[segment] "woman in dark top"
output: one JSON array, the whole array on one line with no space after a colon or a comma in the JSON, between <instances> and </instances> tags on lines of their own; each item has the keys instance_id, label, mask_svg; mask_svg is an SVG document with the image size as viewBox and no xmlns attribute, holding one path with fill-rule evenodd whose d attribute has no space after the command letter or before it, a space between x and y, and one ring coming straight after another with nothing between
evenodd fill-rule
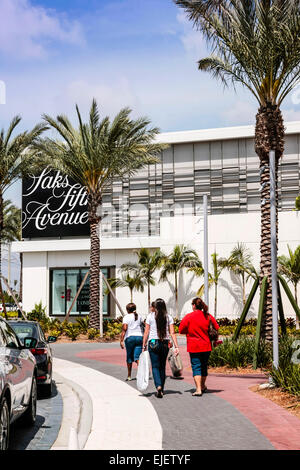
<instances>
[{"instance_id":1,"label":"woman in dark top","mask_svg":"<svg viewBox=\"0 0 300 470\"><path fill-rule=\"evenodd\" d=\"M192 303L193 311L185 316L182 320L179 327L179 333L187 335L187 351L190 353L190 357L196 389L192 396L201 396L207 389L206 384L208 360L212 349L211 341L208 335L210 320L214 328L218 331L219 327L216 321L208 312L208 306L198 297L193 299Z\"/></svg>"}]
</instances>

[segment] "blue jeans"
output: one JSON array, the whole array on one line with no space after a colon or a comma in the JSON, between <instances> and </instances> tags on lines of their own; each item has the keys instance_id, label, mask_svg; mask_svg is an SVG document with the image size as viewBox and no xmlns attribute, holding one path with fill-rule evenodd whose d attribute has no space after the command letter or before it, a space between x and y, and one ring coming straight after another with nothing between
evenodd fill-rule
<instances>
[{"instance_id":1,"label":"blue jeans","mask_svg":"<svg viewBox=\"0 0 300 470\"><path fill-rule=\"evenodd\" d=\"M160 387L164 390L164 386L166 377L166 363L169 350L168 343L170 342L167 340L155 340L155 342L149 341L148 345L148 349L151 361L153 377L156 388Z\"/></svg>"},{"instance_id":2,"label":"blue jeans","mask_svg":"<svg viewBox=\"0 0 300 470\"><path fill-rule=\"evenodd\" d=\"M125 340L125 344L127 355L127 360L126 358L128 364L135 362L139 360L139 357L142 351L143 337L141 336L130 336Z\"/></svg>"},{"instance_id":3,"label":"blue jeans","mask_svg":"<svg viewBox=\"0 0 300 470\"><path fill-rule=\"evenodd\" d=\"M208 374L207 369L209 357L211 352L207 351L208 352L190 353L191 366L192 364L193 377L196 376L200 376L207 377Z\"/></svg>"}]
</instances>

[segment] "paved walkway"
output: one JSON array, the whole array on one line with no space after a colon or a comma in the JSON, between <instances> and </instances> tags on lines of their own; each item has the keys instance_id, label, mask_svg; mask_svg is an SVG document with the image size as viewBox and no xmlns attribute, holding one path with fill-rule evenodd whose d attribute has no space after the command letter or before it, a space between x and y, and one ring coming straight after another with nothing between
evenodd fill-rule
<instances>
[{"instance_id":1,"label":"paved walkway","mask_svg":"<svg viewBox=\"0 0 300 470\"><path fill-rule=\"evenodd\" d=\"M57 389L56 383L53 383L52 398L45 398L42 393L38 393L36 424L32 427L24 427L19 420L14 423L10 439L10 450L49 450L55 441L59 433L61 422L63 407L63 401L60 393Z\"/></svg>"},{"instance_id":2,"label":"paved walkway","mask_svg":"<svg viewBox=\"0 0 300 470\"><path fill-rule=\"evenodd\" d=\"M184 380L167 379L165 397L159 401L154 394L154 385L151 381L147 395L142 395L137 391L135 381L125 383L126 372L124 352L115 344L75 344L58 344L53 347L55 356L74 363L73 364L57 361L58 372L85 387L92 399L94 409L92 431L86 447L90 449L184 449L193 450L216 449L225 450L300 449L300 420L268 400L248 390L253 385L266 381L261 375L248 377L209 376L207 384L210 391L201 397L192 397L193 381L188 356L183 345L181 352L184 364ZM144 441L141 427L146 429Z\"/></svg>"}]
</instances>

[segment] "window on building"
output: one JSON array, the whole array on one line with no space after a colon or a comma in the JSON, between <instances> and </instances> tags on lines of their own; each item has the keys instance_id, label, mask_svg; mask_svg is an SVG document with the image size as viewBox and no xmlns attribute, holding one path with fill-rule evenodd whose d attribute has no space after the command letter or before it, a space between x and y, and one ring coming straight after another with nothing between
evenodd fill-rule
<instances>
[{"instance_id":1,"label":"window on building","mask_svg":"<svg viewBox=\"0 0 300 470\"><path fill-rule=\"evenodd\" d=\"M64 316L69 310L80 286L88 270L87 268L74 268L70 269L52 269L50 272L50 315L55 316ZM89 275L82 289L71 310L71 315L76 316L89 314ZM109 295L104 295L103 300L103 315L109 316ZM107 279L109 276L109 268L100 268ZM106 287L103 284L103 289Z\"/></svg>"}]
</instances>

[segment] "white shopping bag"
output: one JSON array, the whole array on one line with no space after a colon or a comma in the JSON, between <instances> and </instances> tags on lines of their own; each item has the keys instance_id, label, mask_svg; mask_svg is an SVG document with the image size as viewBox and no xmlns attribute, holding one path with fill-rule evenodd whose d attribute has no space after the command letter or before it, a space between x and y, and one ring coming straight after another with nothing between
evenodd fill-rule
<instances>
[{"instance_id":1,"label":"white shopping bag","mask_svg":"<svg viewBox=\"0 0 300 470\"><path fill-rule=\"evenodd\" d=\"M143 351L145 352L142 352L139 358L139 363L137 373L137 388L140 392L144 392L147 389L149 382L150 358L149 353L148 351Z\"/></svg>"}]
</instances>

